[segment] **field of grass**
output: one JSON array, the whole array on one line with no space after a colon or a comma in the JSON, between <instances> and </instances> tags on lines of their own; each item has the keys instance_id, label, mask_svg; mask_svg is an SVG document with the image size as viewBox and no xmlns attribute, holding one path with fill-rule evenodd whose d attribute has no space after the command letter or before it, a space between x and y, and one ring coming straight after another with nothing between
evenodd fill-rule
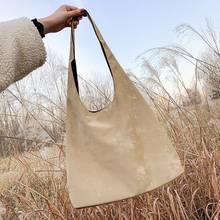
<instances>
[{"instance_id":1,"label":"field of grass","mask_svg":"<svg viewBox=\"0 0 220 220\"><path fill-rule=\"evenodd\" d=\"M63 142L65 133L66 70L61 61L54 58L43 69L39 70L37 78L32 75L9 89L0 95L0 156L0 219L11 220L22 219L33 220L56 219L69 220L74 219L91 220L113 219L126 220L131 219L140 220L144 219L151 220L197 220L220 219L220 104L219 100L210 100L206 95L206 91L202 87L202 81L196 77L194 89L201 94L201 102L192 101L189 93L173 60L167 63L176 82L173 86L177 93L171 93L167 91L157 69L144 59L143 68L150 74L146 78L141 80L130 75L131 78L152 106L159 118L166 128L170 138L180 157L185 170L184 174L168 184L160 188L132 199L95 207L77 210L73 208L70 202L66 185L66 176L64 159L65 155ZM111 88L104 91L105 86L93 84L81 80L85 94L90 94L90 99L86 101L86 96L82 97L89 108L101 108L109 103L112 97ZM188 55L178 48L168 48L177 55L183 55L195 63L195 77L201 69L205 70L210 65ZM187 105L183 105L183 100L188 99Z\"/></svg>"}]
</instances>

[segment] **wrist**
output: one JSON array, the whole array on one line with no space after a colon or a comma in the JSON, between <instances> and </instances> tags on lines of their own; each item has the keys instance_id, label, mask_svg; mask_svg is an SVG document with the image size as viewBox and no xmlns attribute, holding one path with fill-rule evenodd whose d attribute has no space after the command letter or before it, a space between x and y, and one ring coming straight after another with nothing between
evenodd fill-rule
<instances>
[{"instance_id":1,"label":"wrist","mask_svg":"<svg viewBox=\"0 0 220 220\"><path fill-rule=\"evenodd\" d=\"M51 29L51 22L49 17L45 17L45 18L38 19L38 20L44 27L44 33L45 35L52 32Z\"/></svg>"},{"instance_id":2,"label":"wrist","mask_svg":"<svg viewBox=\"0 0 220 220\"><path fill-rule=\"evenodd\" d=\"M41 37L44 38L45 36L44 31L44 27L42 23L40 23L36 18L31 20L37 29Z\"/></svg>"}]
</instances>

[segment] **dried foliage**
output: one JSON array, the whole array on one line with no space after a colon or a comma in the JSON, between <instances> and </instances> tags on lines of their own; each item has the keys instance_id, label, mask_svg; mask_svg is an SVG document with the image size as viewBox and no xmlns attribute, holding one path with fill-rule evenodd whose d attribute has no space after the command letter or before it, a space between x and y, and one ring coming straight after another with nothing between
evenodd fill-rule
<instances>
[{"instance_id":1,"label":"dried foliage","mask_svg":"<svg viewBox=\"0 0 220 220\"><path fill-rule=\"evenodd\" d=\"M73 208L70 202L66 185L66 176L64 160L65 155L63 143L65 131L66 69L59 60L53 59L46 68L41 70L37 77L32 76L1 94L0 119L1 126L0 131L0 151L2 158L0 162L0 216L4 219L68 219L92 219L97 220L108 219L167 220L220 219L220 213L220 123L220 100L211 100L207 97L203 77L199 77L200 72L210 74L207 68L211 65L204 60L196 58L183 48L175 46L175 47L160 48L159 51L166 52L162 59L163 65L169 72L175 93L168 92L166 84L162 78L161 70L156 66L152 65L147 59L142 60L142 66L146 74L141 80L130 73L131 78L144 96L151 104L166 128L171 139L180 156L185 170L184 174L165 186L135 198L91 208L77 210ZM108 87L109 83L101 85L92 84L84 79L81 80L83 94L82 99L87 107L96 110L108 105L112 98L112 86ZM187 60L195 66L195 82L191 88L187 88L182 77L175 57L181 57ZM204 36L197 32L198 36L209 45L213 46ZM181 31L186 29L196 32L190 26L182 26ZM187 105L182 105L187 96L190 101ZM199 97L192 101L195 95ZM92 103L88 102L92 96ZM30 89L27 85L31 85Z\"/></svg>"}]
</instances>

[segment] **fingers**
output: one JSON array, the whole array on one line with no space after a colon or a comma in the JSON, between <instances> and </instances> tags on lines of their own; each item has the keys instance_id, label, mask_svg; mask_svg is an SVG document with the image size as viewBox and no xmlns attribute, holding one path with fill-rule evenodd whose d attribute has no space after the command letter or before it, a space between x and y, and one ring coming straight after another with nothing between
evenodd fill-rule
<instances>
[{"instance_id":1,"label":"fingers","mask_svg":"<svg viewBox=\"0 0 220 220\"><path fill-rule=\"evenodd\" d=\"M67 27L69 27L74 26L72 27L77 28L78 25L80 20L81 20L83 16L87 16L86 10L84 9L80 9L76 7L69 5L62 5L60 8L60 10L65 11L65 22L64 26ZM73 21L73 25L72 23Z\"/></svg>"},{"instance_id":2,"label":"fingers","mask_svg":"<svg viewBox=\"0 0 220 220\"><path fill-rule=\"evenodd\" d=\"M85 16L85 9L77 9L75 10L70 11L66 12L68 13L68 18L73 17L80 17Z\"/></svg>"},{"instance_id":3,"label":"fingers","mask_svg":"<svg viewBox=\"0 0 220 220\"><path fill-rule=\"evenodd\" d=\"M69 18L67 21L65 26L67 27L71 27L72 26L72 22L73 22L73 26L75 30L79 24L79 20L76 20L72 21L72 18Z\"/></svg>"},{"instance_id":4,"label":"fingers","mask_svg":"<svg viewBox=\"0 0 220 220\"><path fill-rule=\"evenodd\" d=\"M82 20L82 16L78 16L77 19L78 17L78 21L81 20Z\"/></svg>"},{"instance_id":5,"label":"fingers","mask_svg":"<svg viewBox=\"0 0 220 220\"><path fill-rule=\"evenodd\" d=\"M74 23L73 28L76 29L77 28L79 23ZM66 27L71 27L72 26L70 22L69 24L66 25Z\"/></svg>"},{"instance_id":6,"label":"fingers","mask_svg":"<svg viewBox=\"0 0 220 220\"><path fill-rule=\"evenodd\" d=\"M68 11L70 11L78 9L77 7L69 5L64 5L60 7L63 8L67 10Z\"/></svg>"},{"instance_id":7,"label":"fingers","mask_svg":"<svg viewBox=\"0 0 220 220\"><path fill-rule=\"evenodd\" d=\"M76 29L79 23L79 21L75 21L74 23L73 21L73 25L74 29Z\"/></svg>"}]
</instances>

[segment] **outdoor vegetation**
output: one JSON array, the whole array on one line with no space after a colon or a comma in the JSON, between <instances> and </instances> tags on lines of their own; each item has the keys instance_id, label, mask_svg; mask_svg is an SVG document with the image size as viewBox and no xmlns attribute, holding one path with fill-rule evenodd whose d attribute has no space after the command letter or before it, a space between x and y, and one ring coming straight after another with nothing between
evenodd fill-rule
<instances>
[{"instance_id":1,"label":"outdoor vegetation","mask_svg":"<svg viewBox=\"0 0 220 220\"><path fill-rule=\"evenodd\" d=\"M207 24L204 31L196 30L188 25L181 25L178 29L179 34L192 37L204 44L204 53L197 57L179 45L174 45L150 50L138 57L137 60L143 71L140 78L128 71L128 75L146 99L166 128L170 138L178 153L185 171L182 175L170 183L151 192L146 193L135 198L90 208L75 210L71 204L66 186L65 155L64 141L65 137L66 95L67 85L67 68L59 58L50 53L47 64L42 68L30 76L0 94L0 219L10 220L23 219L31 220L42 219L60 219L65 220L78 219L87 220L117 219L121 220L134 219L139 220L143 219L152 220L215 220L220 219L220 85L220 52L219 35ZM83 77L79 77L81 98L89 110L98 110L109 104L113 97L113 86L108 79L91 82ZM184 74L178 64L181 60L188 62L194 69L194 76L190 86L182 79ZM167 80L172 86L172 91L167 88ZM168 75L164 81L164 74Z\"/></svg>"}]
</instances>

